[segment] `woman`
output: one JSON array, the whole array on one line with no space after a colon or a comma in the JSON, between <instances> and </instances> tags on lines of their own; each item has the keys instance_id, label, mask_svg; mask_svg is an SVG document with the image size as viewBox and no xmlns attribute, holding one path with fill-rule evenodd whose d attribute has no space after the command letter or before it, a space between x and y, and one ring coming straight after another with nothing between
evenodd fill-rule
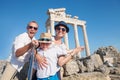
<instances>
[{"instance_id":1,"label":"woman","mask_svg":"<svg viewBox=\"0 0 120 80\"><path fill-rule=\"evenodd\" d=\"M53 42L54 40L53 44L56 46L58 46L63 50L67 50L68 55L66 59L66 56L62 55L64 56L60 56L58 62L59 66L63 66L64 64L68 62L68 60L69 60L74 56L69 53L77 52L75 53L77 53L85 48L83 47L79 47L74 49L70 51L71 50L68 51L65 45L62 41L62 39L65 35L65 34L69 32L69 28L65 22L64 21L60 21L56 26L55 24L55 30L56 34L53 38ZM60 79L61 79L63 75L61 71L57 72L59 73ZM70 55L70 56L69 57L69 55Z\"/></svg>"}]
</instances>

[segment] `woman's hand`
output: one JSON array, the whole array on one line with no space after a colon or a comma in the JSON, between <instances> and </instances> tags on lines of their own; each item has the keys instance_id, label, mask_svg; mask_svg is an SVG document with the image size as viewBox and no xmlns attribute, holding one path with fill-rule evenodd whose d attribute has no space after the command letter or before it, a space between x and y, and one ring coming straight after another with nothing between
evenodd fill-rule
<instances>
[{"instance_id":1,"label":"woman's hand","mask_svg":"<svg viewBox=\"0 0 120 80\"><path fill-rule=\"evenodd\" d=\"M75 48L71 54L72 55L78 54L79 52L84 50L84 47L83 46Z\"/></svg>"}]
</instances>

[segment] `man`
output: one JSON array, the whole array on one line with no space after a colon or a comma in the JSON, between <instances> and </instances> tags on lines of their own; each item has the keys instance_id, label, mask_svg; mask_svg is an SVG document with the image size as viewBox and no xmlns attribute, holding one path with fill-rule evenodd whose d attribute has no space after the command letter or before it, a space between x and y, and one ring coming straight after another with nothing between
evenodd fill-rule
<instances>
[{"instance_id":1,"label":"man","mask_svg":"<svg viewBox=\"0 0 120 80\"><path fill-rule=\"evenodd\" d=\"M1 76L1 80L10 80L14 77L17 72L20 72L26 62L28 62L30 57L33 45L33 42L31 42L35 40L35 37L34 37L38 30L38 24L34 21L30 21L32 22L29 22L26 28L27 30L28 31L21 34L16 37L14 42L13 43L12 50L12 54L10 56L10 60L7 64L4 72L3 73L2 78Z\"/></svg>"}]
</instances>

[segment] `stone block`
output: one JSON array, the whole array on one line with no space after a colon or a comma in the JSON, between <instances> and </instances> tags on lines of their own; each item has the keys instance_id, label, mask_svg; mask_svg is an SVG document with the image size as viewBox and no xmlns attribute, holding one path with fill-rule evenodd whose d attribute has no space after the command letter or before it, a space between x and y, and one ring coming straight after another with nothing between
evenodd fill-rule
<instances>
[{"instance_id":1,"label":"stone block","mask_svg":"<svg viewBox=\"0 0 120 80\"><path fill-rule=\"evenodd\" d=\"M76 60L72 59L74 60L69 61L66 65L63 66L64 70L64 74L62 75L66 76L74 74L77 74L79 72L79 68L77 63Z\"/></svg>"},{"instance_id":2,"label":"stone block","mask_svg":"<svg viewBox=\"0 0 120 80\"><path fill-rule=\"evenodd\" d=\"M103 63L101 58L98 54L94 54L90 56L90 58L92 62L93 63L95 68L97 68L102 65L103 65Z\"/></svg>"}]
</instances>

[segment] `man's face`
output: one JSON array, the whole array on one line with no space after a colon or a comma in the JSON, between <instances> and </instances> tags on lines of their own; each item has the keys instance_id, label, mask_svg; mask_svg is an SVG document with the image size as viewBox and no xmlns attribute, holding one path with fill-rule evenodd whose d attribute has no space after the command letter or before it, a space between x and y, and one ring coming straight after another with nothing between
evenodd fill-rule
<instances>
[{"instance_id":1,"label":"man's face","mask_svg":"<svg viewBox=\"0 0 120 80\"><path fill-rule=\"evenodd\" d=\"M35 23L32 22L30 23L29 24L27 27L28 34L30 38L33 38L36 33L38 30L38 25Z\"/></svg>"}]
</instances>

